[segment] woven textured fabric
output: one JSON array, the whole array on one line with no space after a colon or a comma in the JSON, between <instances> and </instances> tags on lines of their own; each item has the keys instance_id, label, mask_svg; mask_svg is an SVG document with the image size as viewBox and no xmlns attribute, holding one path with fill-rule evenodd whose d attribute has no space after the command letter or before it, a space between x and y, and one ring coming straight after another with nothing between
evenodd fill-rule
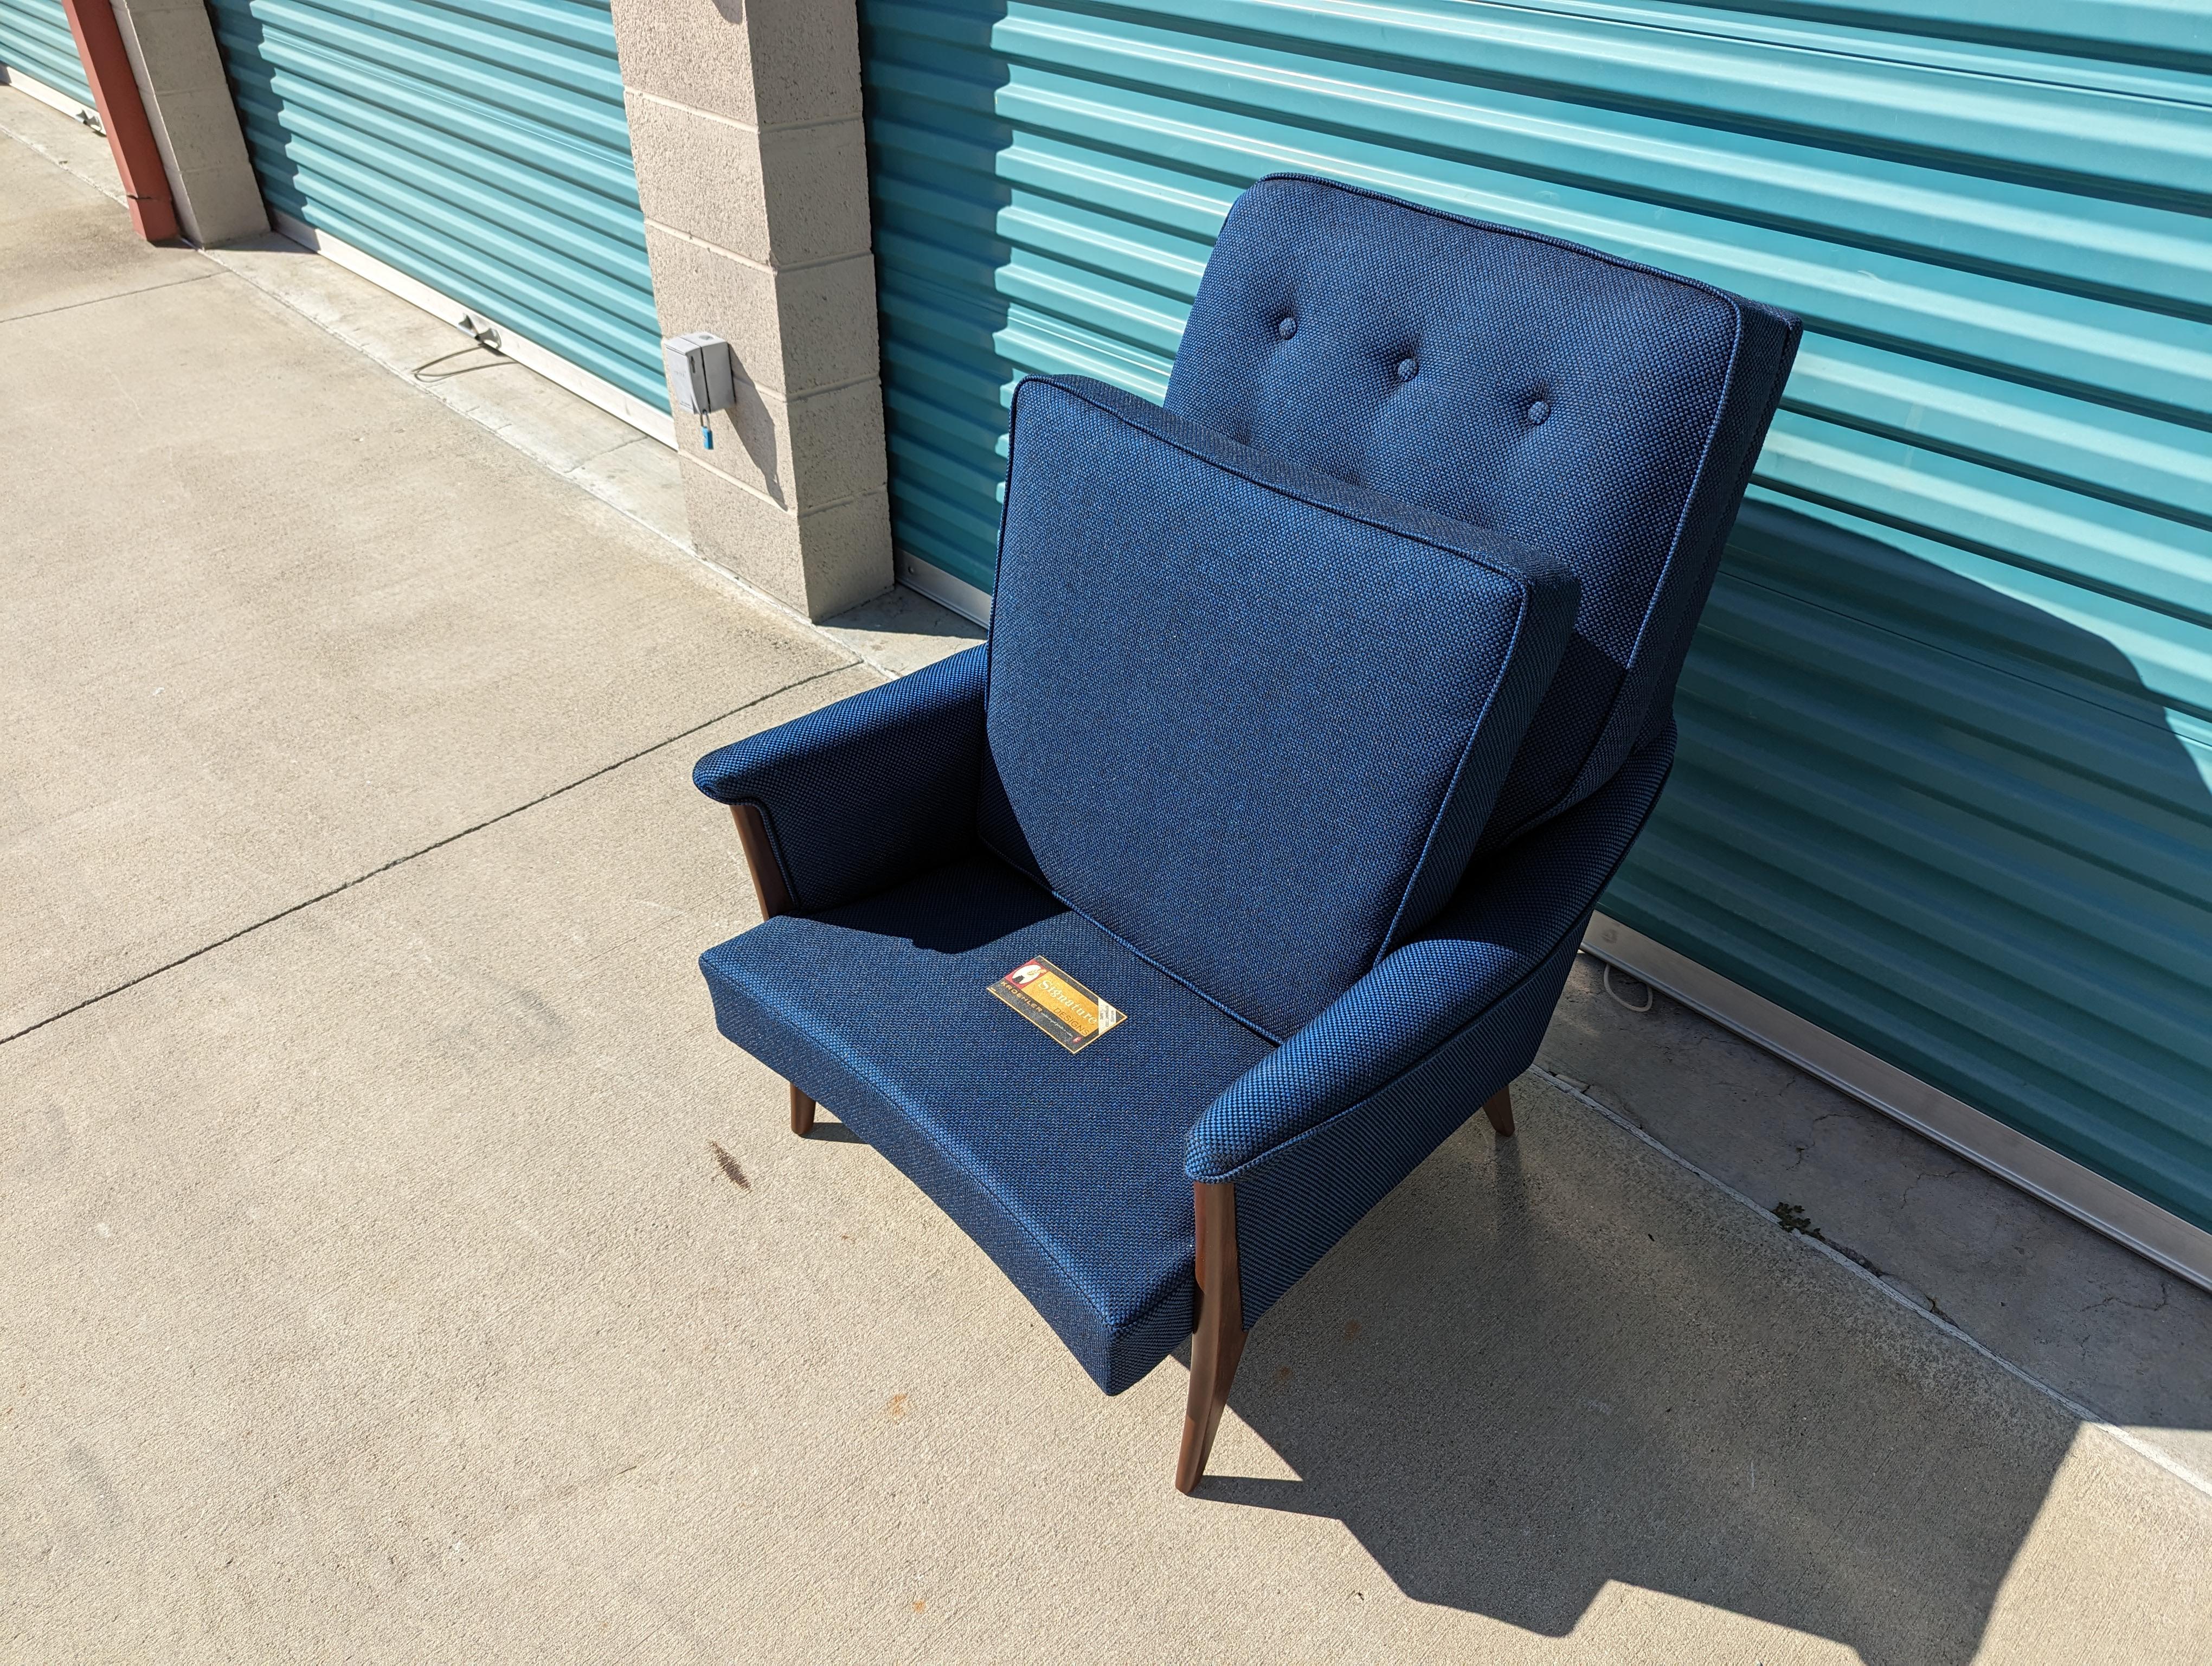
<instances>
[{"instance_id":1,"label":"woven textured fabric","mask_svg":"<svg viewBox=\"0 0 2212 1666\"><path fill-rule=\"evenodd\" d=\"M1248 1326L1535 1053L1596 898L1650 813L1673 758L1672 688L1798 341L1788 315L1594 252L1305 178L1277 176L1238 199L1207 267L1162 410L1097 382L1033 380L1018 390L992 642L701 761L702 791L761 807L797 908L702 957L722 1033L830 1107L915 1181L990 1253L1109 1393L1136 1382L1188 1334L1194 1314L1192 1180L1233 1182ZM1073 1055L988 994L991 982L1042 954L1131 1016Z\"/></svg>"},{"instance_id":2,"label":"woven textured fabric","mask_svg":"<svg viewBox=\"0 0 2212 1666\"><path fill-rule=\"evenodd\" d=\"M1252 447L1498 532L1571 568L1583 581L1575 636L1494 806L1480 846L1488 849L1587 795L1666 720L1674 677L1797 343L1797 320L1707 286L1516 228L1483 224L1317 179L1285 175L1261 179L1235 204L1208 261L1166 393L1168 409Z\"/></svg>"},{"instance_id":3,"label":"woven textured fabric","mask_svg":"<svg viewBox=\"0 0 2212 1666\"><path fill-rule=\"evenodd\" d=\"M1256 1165L1237 1185L1240 1280L1243 1322L1249 1329L1379 1201L1534 1059L1577 950L1571 940L1436 1050L1361 1102Z\"/></svg>"},{"instance_id":4,"label":"woven textured fabric","mask_svg":"<svg viewBox=\"0 0 2212 1666\"><path fill-rule=\"evenodd\" d=\"M1673 761L1672 727L1654 745L1636 754L1607 787L1534 836L1498 854L1419 939L1395 952L1367 977L1209 1107L1189 1134L1188 1168L1194 1180L1240 1180L1247 1167L1375 1092L1497 1002L1565 940L1579 941L1580 927L1654 805Z\"/></svg>"},{"instance_id":5,"label":"woven textured fabric","mask_svg":"<svg viewBox=\"0 0 2212 1666\"><path fill-rule=\"evenodd\" d=\"M1449 899L1572 624L1577 588L1571 575L1455 522L1261 455L1098 382L1035 378L1018 391L990 656L987 738L997 787L981 818L983 838L1133 948L1271 1037L1288 1034L1341 994Z\"/></svg>"},{"instance_id":6,"label":"woven textured fabric","mask_svg":"<svg viewBox=\"0 0 2212 1666\"><path fill-rule=\"evenodd\" d=\"M930 872L881 894L812 917L782 915L707 952L702 961L723 1034L818 1100L903 1170L988 1251L1109 1394L1136 1382L1190 1333L1193 1312L1194 1201L1183 1161L1184 1136L1203 1107L1269 1050L1267 1044L994 858L981 854ZM988 985L1035 955L1042 955L1130 1015L1127 1020L1073 1055L988 993Z\"/></svg>"},{"instance_id":7,"label":"woven textured fabric","mask_svg":"<svg viewBox=\"0 0 2212 1666\"><path fill-rule=\"evenodd\" d=\"M706 795L728 804L750 802L759 806L796 909L811 912L852 901L970 851L975 842L975 805L982 744L987 655L978 646L887 685L872 689L709 754L695 766L694 782Z\"/></svg>"},{"instance_id":8,"label":"woven textured fabric","mask_svg":"<svg viewBox=\"0 0 2212 1666\"><path fill-rule=\"evenodd\" d=\"M1633 659L1630 687L1636 697L1617 699L1611 717L1568 798L1579 797L1607 776L1631 749L1645 744L1671 722L1674 688L1796 355L1802 331L1796 317L1744 301L1737 364L1698 487L1692 498L1668 570L1653 599Z\"/></svg>"},{"instance_id":9,"label":"woven textured fabric","mask_svg":"<svg viewBox=\"0 0 2212 1666\"><path fill-rule=\"evenodd\" d=\"M1533 1061L1596 900L1648 817L1672 764L1674 734L1671 724L1597 793L1497 856L1495 869L1455 901L1422 939L1401 948L1345 997L1224 1092L1191 1129L1187 1165L1193 1178L1237 1183L1239 1254L1248 1326L1439 1144Z\"/></svg>"}]
</instances>

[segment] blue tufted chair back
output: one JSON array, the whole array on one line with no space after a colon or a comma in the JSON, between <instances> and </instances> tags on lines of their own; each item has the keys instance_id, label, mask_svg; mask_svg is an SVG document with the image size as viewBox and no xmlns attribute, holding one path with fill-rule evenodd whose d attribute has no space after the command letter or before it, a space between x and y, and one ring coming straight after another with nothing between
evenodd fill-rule
<instances>
[{"instance_id":1,"label":"blue tufted chair back","mask_svg":"<svg viewBox=\"0 0 2212 1666\"><path fill-rule=\"evenodd\" d=\"M1673 687L1749 471L1797 347L1796 319L1710 287L1524 231L1462 219L1311 177L1263 178L1235 204L1206 268L1165 398L1168 410L1249 446L1497 533L1573 569L1582 586L1574 635L1491 812L1478 848L1492 848L1590 793L1669 718Z\"/></svg>"}]
</instances>

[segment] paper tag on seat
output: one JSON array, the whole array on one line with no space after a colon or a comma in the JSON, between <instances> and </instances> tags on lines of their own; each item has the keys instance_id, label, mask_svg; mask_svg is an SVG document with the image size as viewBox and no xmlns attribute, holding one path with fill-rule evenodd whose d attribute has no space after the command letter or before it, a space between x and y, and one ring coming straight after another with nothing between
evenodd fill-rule
<instances>
[{"instance_id":1,"label":"paper tag on seat","mask_svg":"<svg viewBox=\"0 0 2212 1666\"><path fill-rule=\"evenodd\" d=\"M1052 1037L1071 1053L1079 1052L1128 1017L1046 959L1040 958L1030 960L988 986L990 993Z\"/></svg>"}]
</instances>

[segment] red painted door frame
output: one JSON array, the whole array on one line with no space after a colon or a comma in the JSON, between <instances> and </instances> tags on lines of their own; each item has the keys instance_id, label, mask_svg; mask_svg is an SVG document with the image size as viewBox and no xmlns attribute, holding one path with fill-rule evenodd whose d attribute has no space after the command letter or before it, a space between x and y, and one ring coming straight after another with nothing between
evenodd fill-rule
<instances>
[{"instance_id":1,"label":"red painted door frame","mask_svg":"<svg viewBox=\"0 0 2212 1666\"><path fill-rule=\"evenodd\" d=\"M171 190L118 24L109 0L63 0L74 39L120 175L135 228L149 242L176 238L179 228Z\"/></svg>"}]
</instances>

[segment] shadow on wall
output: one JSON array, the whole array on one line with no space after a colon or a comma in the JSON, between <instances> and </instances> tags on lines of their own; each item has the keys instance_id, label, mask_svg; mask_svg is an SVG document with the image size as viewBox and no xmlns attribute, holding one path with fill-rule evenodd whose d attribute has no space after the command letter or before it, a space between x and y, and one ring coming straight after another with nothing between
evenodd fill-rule
<instances>
[{"instance_id":1,"label":"shadow on wall","mask_svg":"<svg viewBox=\"0 0 2212 1666\"><path fill-rule=\"evenodd\" d=\"M2106 638L1994 586L2039 582L1966 550L1934 559L1777 504L1747 502L1676 701L1683 741L1675 774L1647 832L1604 900L1605 910L2200 1225L2212 1225L2212 802L2205 767L2168 724L2190 690L2162 693ZM2175 641L2185 678L2188 638L2146 607L2130 623Z\"/></svg>"}]
</instances>

